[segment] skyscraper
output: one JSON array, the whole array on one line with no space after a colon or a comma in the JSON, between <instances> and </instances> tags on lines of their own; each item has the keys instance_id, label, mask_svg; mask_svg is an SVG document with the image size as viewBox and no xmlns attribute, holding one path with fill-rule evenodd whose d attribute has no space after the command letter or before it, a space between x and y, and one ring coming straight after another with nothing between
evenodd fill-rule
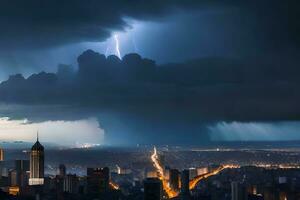
<instances>
[{"instance_id":1,"label":"skyscraper","mask_svg":"<svg viewBox=\"0 0 300 200\"><path fill-rule=\"evenodd\" d=\"M59 167L58 171L58 175L62 177L66 176L66 168L64 164L60 164Z\"/></svg>"},{"instance_id":2,"label":"skyscraper","mask_svg":"<svg viewBox=\"0 0 300 200\"><path fill-rule=\"evenodd\" d=\"M9 185L12 186L18 186L17 173L17 171L15 170L10 170L9 173Z\"/></svg>"},{"instance_id":3,"label":"skyscraper","mask_svg":"<svg viewBox=\"0 0 300 200\"><path fill-rule=\"evenodd\" d=\"M147 178L144 182L144 200L161 200L162 198L162 181L157 178Z\"/></svg>"},{"instance_id":4,"label":"skyscraper","mask_svg":"<svg viewBox=\"0 0 300 200\"><path fill-rule=\"evenodd\" d=\"M43 185L44 183L44 148L40 143L37 135L37 140L35 144L33 145L31 149L30 160L30 174L29 185Z\"/></svg>"},{"instance_id":5,"label":"skyscraper","mask_svg":"<svg viewBox=\"0 0 300 200\"><path fill-rule=\"evenodd\" d=\"M231 199L234 200L243 200L248 199L248 195L246 191L246 188L241 184L238 182L234 181L232 182L231 183ZM255 197L255 196L256 195L252 196Z\"/></svg>"},{"instance_id":6,"label":"skyscraper","mask_svg":"<svg viewBox=\"0 0 300 200\"><path fill-rule=\"evenodd\" d=\"M183 200L190 199L189 181L189 170L183 170L181 173L181 194L180 192L181 198Z\"/></svg>"},{"instance_id":7,"label":"skyscraper","mask_svg":"<svg viewBox=\"0 0 300 200\"><path fill-rule=\"evenodd\" d=\"M176 169L170 169L169 176L170 177L169 180L171 189L176 190L176 192L179 188L179 171Z\"/></svg>"},{"instance_id":8,"label":"skyscraper","mask_svg":"<svg viewBox=\"0 0 300 200\"><path fill-rule=\"evenodd\" d=\"M24 188L27 184L28 186L28 172L30 169L30 165L29 160L15 160L15 167L17 174L17 181L18 185L20 188Z\"/></svg>"},{"instance_id":9,"label":"skyscraper","mask_svg":"<svg viewBox=\"0 0 300 200\"><path fill-rule=\"evenodd\" d=\"M99 193L107 192L109 189L109 178L110 180L109 173L109 168L105 167L103 168L87 168L87 189L88 193L92 194Z\"/></svg>"},{"instance_id":10,"label":"skyscraper","mask_svg":"<svg viewBox=\"0 0 300 200\"><path fill-rule=\"evenodd\" d=\"M63 189L64 192L70 193L74 194L78 192L78 186L79 182L77 177L76 174L69 174L64 176Z\"/></svg>"},{"instance_id":11,"label":"skyscraper","mask_svg":"<svg viewBox=\"0 0 300 200\"><path fill-rule=\"evenodd\" d=\"M238 200L239 194L238 189L239 191L238 186L238 182L231 182L231 199L234 200Z\"/></svg>"},{"instance_id":12,"label":"skyscraper","mask_svg":"<svg viewBox=\"0 0 300 200\"><path fill-rule=\"evenodd\" d=\"M189 178L192 179L196 177L197 175L197 169L195 168L189 168Z\"/></svg>"}]
</instances>

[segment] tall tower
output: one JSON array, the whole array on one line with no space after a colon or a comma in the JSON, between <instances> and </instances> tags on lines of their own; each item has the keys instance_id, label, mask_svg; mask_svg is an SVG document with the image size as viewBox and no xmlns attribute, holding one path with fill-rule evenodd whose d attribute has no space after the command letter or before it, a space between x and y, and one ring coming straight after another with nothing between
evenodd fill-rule
<instances>
[{"instance_id":1,"label":"tall tower","mask_svg":"<svg viewBox=\"0 0 300 200\"><path fill-rule=\"evenodd\" d=\"M31 150L30 159L30 174L29 185L43 185L44 183L44 148L40 143L38 139L38 133L37 135L37 139L36 143L32 146Z\"/></svg>"}]
</instances>

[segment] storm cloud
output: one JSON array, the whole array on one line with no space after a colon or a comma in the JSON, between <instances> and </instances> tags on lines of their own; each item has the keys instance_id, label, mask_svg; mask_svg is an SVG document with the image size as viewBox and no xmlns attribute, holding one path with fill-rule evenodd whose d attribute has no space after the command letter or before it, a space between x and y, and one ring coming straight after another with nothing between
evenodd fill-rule
<instances>
[{"instance_id":1,"label":"storm cloud","mask_svg":"<svg viewBox=\"0 0 300 200\"><path fill-rule=\"evenodd\" d=\"M114 30L122 30L130 25L124 21L124 17L136 18L141 20L158 19L162 16L177 9L187 9L204 3L200 3L191 0L183 2L181 1L163 1L155 0L150 3L141 0L135 1L124 1L120 0L106 1L90 0L86 1L82 0L67 1L69 0L55 1L50 0L42 1L37 1L33 0L25 1L15 1L2 0L0 3L0 25L2 28L0 42L1 46L9 44L9 48L16 48L25 47L29 48L44 47L69 43L74 43L92 41L102 41L109 37Z\"/></svg>"},{"instance_id":2,"label":"storm cloud","mask_svg":"<svg viewBox=\"0 0 300 200\"><path fill-rule=\"evenodd\" d=\"M230 13L237 13L240 20L235 22L237 26L241 25L245 23L257 32L263 32L261 39L273 43L275 48L279 45L290 44L291 41L299 43L299 23L297 19L299 18L299 3L295 1L282 1L278 0L272 1L226 1L188 0L184 1L176 0L153 0L149 1L137 0L133 1L115 0L110 1L94 0L75 0L71 1L65 0L56 1L50 0L40 1L30 0L24 1L12 0L0 0L0 24L1 30L0 49L32 48L47 47L55 45L63 45L69 43L73 43L93 41L102 41L108 38L113 31L120 30L131 26L124 19L125 17L145 21L160 21L162 17L179 11L204 10L226 10L231 7L239 11ZM201 28L199 25L195 24L196 27Z\"/></svg>"},{"instance_id":3,"label":"storm cloud","mask_svg":"<svg viewBox=\"0 0 300 200\"><path fill-rule=\"evenodd\" d=\"M20 73L27 75L43 70L51 72L55 72L55 66L59 63L68 63L72 64L78 54L84 50L90 48L104 53L112 35L133 32L130 36L121 41L122 55L132 52L131 40L135 40L137 47L134 51L144 56L154 59L159 63L180 62L190 59L212 56L256 59L257 56L273 58L277 59L282 57L286 59L299 57L299 2L290 0L284 2L279 0L271 1L223 1L219 0L211 1L190 0L186 1L168 0L163 1L155 0L147 1L139 0L131 1L115 0L111 1L81 0L70 1L66 0L58 1L45 0L40 2L34 0L22 1L12 0L14 1L2 0L0 4L0 25L1 29L0 46L0 68L2 72L0 76L1 81L7 78L9 74ZM129 40L130 45L124 41Z\"/></svg>"},{"instance_id":4,"label":"storm cloud","mask_svg":"<svg viewBox=\"0 0 300 200\"><path fill-rule=\"evenodd\" d=\"M16 1L0 0L0 63L2 71L0 88L1 116L13 118L26 118L30 121L41 122L49 120L78 120L95 116L109 137L122 143L125 138L130 138L128 142L150 142L159 134L161 143L190 143L209 140L210 128L221 123L273 123L281 121L298 121L300 117L300 110L298 103L300 99L299 86L300 41L299 2L274 0L266 1L239 1L157 0L147 1L141 0L131 1L117 0L109 1L87 0L33 1ZM99 47L100 43L109 39L114 34L129 33L134 23L138 23L138 34L134 37L139 47L136 52L123 56L128 49L130 37L124 37L122 59L112 55L107 57L103 54L110 43ZM95 49L85 51L75 59L87 43ZM72 63L59 65L57 71L52 68L58 63ZM20 73L10 76L6 81L6 74ZM216 131L222 132L224 125ZM189 133L194 137L184 137Z\"/></svg>"},{"instance_id":5,"label":"storm cloud","mask_svg":"<svg viewBox=\"0 0 300 200\"><path fill-rule=\"evenodd\" d=\"M200 119L204 121L229 120L249 121L254 120L298 120L300 111L297 105L300 98L299 92L300 87L297 75L300 71L297 64L276 63L276 65L272 63L253 61L234 60L222 58L205 58L176 64L158 65L152 60L144 58L137 54L127 54L121 60L116 56L105 56L91 50L87 50L78 57L78 71L73 71L69 65L59 65L57 73L50 73L42 72L25 78L20 74L10 76L8 80L0 83L0 100L6 103L33 104L52 104L89 106L111 110L124 110L133 111L142 115L152 115L154 109L161 115L179 112L178 118Z\"/></svg>"}]
</instances>

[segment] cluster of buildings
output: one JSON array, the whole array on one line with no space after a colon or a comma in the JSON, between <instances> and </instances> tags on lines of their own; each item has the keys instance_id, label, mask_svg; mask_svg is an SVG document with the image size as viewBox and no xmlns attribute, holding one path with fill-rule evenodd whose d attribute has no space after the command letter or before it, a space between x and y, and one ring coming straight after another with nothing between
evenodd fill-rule
<instances>
[{"instance_id":1,"label":"cluster of buildings","mask_svg":"<svg viewBox=\"0 0 300 200\"><path fill-rule=\"evenodd\" d=\"M189 187L190 174L189 170L184 170L178 173L178 170L174 170L170 171L170 180L169 184L172 189L178 189L178 195L169 199L176 200L300 200L300 169L268 169L257 167L240 167L242 168L227 169L216 175L202 181L194 188L191 191ZM145 200L161 200L165 198L163 188L163 184L161 180L157 178L148 178L144 183Z\"/></svg>"},{"instance_id":2,"label":"cluster of buildings","mask_svg":"<svg viewBox=\"0 0 300 200\"><path fill-rule=\"evenodd\" d=\"M300 169L271 169L252 166L246 166L240 168L223 170L223 172L202 181L198 184L196 188L191 192L195 199L209 200L300 200Z\"/></svg>"},{"instance_id":3,"label":"cluster of buildings","mask_svg":"<svg viewBox=\"0 0 300 200\"><path fill-rule=\"evenodd\" d=\"M97 198L102 199L118 199L120 192L116 189L117 185L112 185L110 181L110 172L108 167L100 168L87 168L87 175L84 177L79 177L75 174L67 174L65 165L59 165L57 175L53 176L45 176L44 169L45 169L44 152L44 148L37 138L36 142L32 147L30 153L30 160L15 160L13 168L8 170L7 176L2 176L1 172L0 185L1 188L0 199L33 199L37 200L48 199L59 199L63 200L72 199L93 199ZM1 162L3 162L3 149L0 153Z\"/></svg>"},{"instance_id":4,"label":"cluster of buildings","mask_svg":"<svg viewBox=\"0 0 300 200\"><path fill-rule=\"evenodd\" d=\"M44 148L37 139L36 143L32 146L30 156L30 160L15 160L14 168L9 170L7 177L2 176L3 167L1 163L1 185L2 189L12 195L28 194L30 189L33 190L38 191L39 186L44 185ZM1 151L1 162L3 162L4 158L3 149Z\"/></svg>"},{"instance_id":5,"label":"cluster of buildings","mask_svg":"<svg viewBox=\"0 0 300 200\"><path fill-rule=\"evenodd\" d=\"M64 164L57 165L57 173L54 175L45 175L45 151L43 145L37 140L31 149L29 159L27 160L14 160L14 166L10 168L5 176L0 176L0 199L3 200L72 200L162 200L166 199L179 200L300 200L300 169L289 169L267 168L251 166L235 168L227 168L210 176L206 176L218 170L220 166L214 165L198 168L174 168L163 166L164 158L160 163L163 167L163 179L159 174L157 170L147 171L142 178L134 174L135 168L122 168L117 165L117 171L110 171L109 167L97 168L86 168L86 175L82 176L67 173L68 170ZM191 181L200 176L205 176L195 187L191 187ZM3 149L0 152L0 161L4 160Z\"/></svg>"},{"instance_id":6,"label":"cluster of buildings","mask_svg":"<svg viewBox=\"0 0 300 200\"><path fill-rule=\"evenodd\" d=\"M63 200L74 199L123 199L131 200L135 199L156 200L169 199L162 182L157 176L157 171L148 172L144 180L135 180L132 184L128 185L124 184L120 187L111 180L112 178L120 183L127 178L133 180L131 170L118 167L117 172L110 172L109 167L99 168L87 168L86 172L86 176L78 176L75 174L67 174L66 166L63 163L58 166L57 174L52 176L45 176L45 157L44 146L37 140L31 149L30 153L29 160L15 160L13 168L9 169L7 176L1 176L0 186L3 192L8 195L3 197L9 199L14 197L17 199L59 199ZM170 188L178 194L177 199L188 200L192 199L189 184L190 179L202 173L207 173L208 168L191 168L187 170L180 171L177 169L166 167L165 172L166 179ZM3 150L0 156L3 161Z\"/></svg>"},{"instance_id":7,"label":"cluster of buildings","mask_svg":"<svg viewBox=\"0 0 300 200\"><path fill-rule=\"evenodd\" d=\"M189 174L190 174L189 170L184 170L180 172L176 169L171 169L169 173L170 174L169 185L168 187L173 191L173 194L168 192L164 191L163 182L158 178L150 177L152 178L146 178L144 181L144 199L147 200L156 200L169 199L169 195L176 196L178 196L172 199L188 200L192 199L189 186L190 179Z\"/></svg>"}]
</instances>

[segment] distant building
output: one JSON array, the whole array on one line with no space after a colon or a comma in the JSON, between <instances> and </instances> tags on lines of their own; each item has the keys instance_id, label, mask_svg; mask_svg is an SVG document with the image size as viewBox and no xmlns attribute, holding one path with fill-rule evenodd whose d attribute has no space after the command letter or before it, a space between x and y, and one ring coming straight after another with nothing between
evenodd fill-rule
<instances>
[{"instance_id":1,"label":"distant building","mask_svg":"<svg viewBox=\"0 0 300 200\"><path fill-rule=\"evenodd\" d=\"M65 175L64 178L63 187L63 191L69 193L74 194L78 193L78 183L79 185L78 176L77 178L76 174L67 174L69 175Z\"/></svg>"},{"instance_id":2,"label":"distant building","mask_svg":"<svg viewBox=\"0 0 300 200\"><path fill-rule=\"evenodd\" d=\"M144 182L144 200L161 200L162 198L162 183L160 179L156 178L146 178Z\"/></svg>"},{"instance_id":3,"label":"distant building","mask_svg":"<svg viewBox=\"0 0 300 200\"><path fill-rule=\"evenodd\" d=\"M198 176L201 175L208 173L208 167L203 167L201 168L197 168L197 174Z\"/></svg>"},{"instance_id":4,"label":"distant building","mask_svg":"<svg viewBox=\"0 0 300 200\"><path fill-rule=\"evenodd\" d=\"M189 181L189 170L183 170L181 173L181 189L180 193L181 199L187 200L185 199L190 199Z\"/></svg>"},{"instance_id":5,"label":"distant building","mask_svg":"<svg viewBox=\"0 0 300 200\"><path fill-rule=\"evenodd\" d=\"M158 176L157 171L147 171L146 176L146 178L157 178Z\"/></svg>"},{"instance_id":6,"label":"distant building","mask_svg":"<svg viewBox=\"0 0 300 200\"><path fill-rule=\"evenodd\" d=\"M0 148L0 179L4 174L3 175L4 168L4 152L2 148Z\"/></svg>"},{"instance_id":7,"label":"distant building","mask_svg":"<svg viewBox=\"0 0 300 200\"><path fill-rule=\"evenodd\" d=\"M168 181L169 181L170 177L170 172L171 168L169 166L165 166L164 173L165 174L163 174L165 179Z\"/></svg>"},{"instance_id":8,"label":"distant building","mask_svg":"<svg viewBox=\"0 0 300 200\"><path fill-rule=\"evenodd\" d=\"M62 177L66 176L66 168L64 164L60 164L59 167L58 171L58 175Z\"/></svg>"},{"instance_id":9,"label":"distant building","mask_svg":"<svg viewBox=\"0 0 300 200\"><path fill-rule=\"evenodd\" d=\"M0 177L4 176L4 170L5 168L4 161L0 161Z\"/></svg>"},{"instance_id":10,"label":"distant building","mask_svg":"<svg viewBox=\"0 0 300 200\"><path fill-rule=\"evenodd\" d=\"M244 200L248 199L248 195L245 187L239 183L235 181L233 182L231 182L231 200Z\"/></svg>"},{"instance_id":11,"label":"distant building","mask_svg":"<svg viewBox=\"0 0 300 200\"><path fill-rule=\"evenodd\" d=\"M169 172L169 178L170 188L174 190L178 190L179 188L179 171L176 169L170 169Z\"/></svg>"},{"instance_id":12,"label":"distant building","mask_svg":"<svg viewBox=\"0 0 300 200\"><path fill-rule=\"evenodd\" d=\"M239 193L238 182L231 182L231 200L239 200Z\"/></svg>"},{"instance_id":13,"label":"distant building","mask_svg":"<svg viewBox=\"0 0 300 200\"><path fill-rule=\"evenodd\" d=\"M30 170L30 164L29 160L15 160L15 167L17 174L17 185L21 188L23 188L28 185L29 178L28 173Z\"/></svg>"},{"instance_id":14,"label":"distant building","mask_svg":"<svg viewBox=\"0 0 300 200\"><path fill-rule=\"evenodd\" d=\"M195 168L189 168L189 178L192 179L196 177L197 175L197 169Z\"/></svg>"},{"instance_id":15,"label":"distant building","mask_svg":"<svg viewBox=\"0 0 300 200\"><path fill-rule=\"evenodd\" d=\"M44 183L44 148L40 143L37 136L37 140L36 143L32 146L30 156L30 174L29 185L43 185Z\"/></svg>"},{"instance_id":16,"label":"distant building","mask_svg":"<svg viewBox=\"0 0 300 200\"><path fill-rule=\"evenodd\" d=\"M66 178L58 175L55 177L55 179L54 183L55 181L55 186L54 186L57 192L60 193L64 192L64 178Z\"/></svg>"},{"instance_id":17,"label":"distant building","mask_svg":"<svg viewBox=\"0 0 300 200\"><path fill-rule=\"evenodd\" d=\"M18 172L23 172L30 171L30 161L28 160L15 160L15 167Z\"/></svg>"},{"instance_id":18,"label":"distant building","mask_svg":"<svg viewBox=\"0 0 300 200\"><path fill-rule=\"evenodd\" d=\"M9 173L9 185L12 186L18 186L17 173L17 171L13 169L14 170L10 170Z\"/></svg>"},{"instance_id":19,"label":"distant building","mask_svg":"<svg viewBox=\"0 0 300 200\"><path fill-rule=\"evenodd\" d=\"M109 168L105 167L103 168L87 168L87 192L91 194L107 192L109 189L109 178L110 180L109 172Z\"/></svg>"},{"instance_id":20,"label":"distant building","mask_svg":"<svg viewBox=\"0 0 300 200\"><path fill-rule=\"evenodd\" d=\"M4 152L2 148L0 148L0 161L4 161Z\"/></svg>"}]
</instances>

